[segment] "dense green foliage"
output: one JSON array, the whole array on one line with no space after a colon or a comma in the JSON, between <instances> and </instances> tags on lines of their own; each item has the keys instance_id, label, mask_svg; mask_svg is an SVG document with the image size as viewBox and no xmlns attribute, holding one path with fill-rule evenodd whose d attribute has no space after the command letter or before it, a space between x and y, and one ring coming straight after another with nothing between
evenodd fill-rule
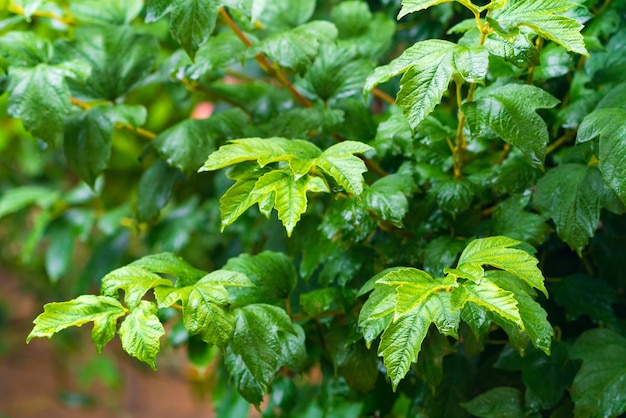
<instances>
[{"instance_id":1,"label":"dense green foliage","mask_svg":"<svg viewBox=\"0 0 626 418\"><path fill-rule=\"evenodd\" d=\"M261 408L264 417L424 416L429 417L608 417L626 413L626 329L624 322L626 268L626 94L626 3L622 0L279 0L0 0L0 90L3 108L25 128L6 118L0 137L0 237L4 260L45 272L50 284L39 285L46 304L28 339L51 336L67 328L93 322L92 338L98 352L118 334L124 351L156 369L162 345L186 346L194 364L216 364L214 401L220 417L236 416L247 402Z\"/></svg>"}]
</instances>

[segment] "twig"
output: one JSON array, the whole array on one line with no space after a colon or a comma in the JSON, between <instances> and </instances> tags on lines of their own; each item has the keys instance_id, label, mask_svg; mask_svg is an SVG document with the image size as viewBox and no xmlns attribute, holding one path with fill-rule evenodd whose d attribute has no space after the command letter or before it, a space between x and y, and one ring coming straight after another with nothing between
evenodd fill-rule
<instances>
[{"instance_id":1,"label":"twig","mask_svg":"<svg viewBox=\"0 0 626 418\"><path fill-rule=\"evenodd\" d=\"M373 95L378 98L387 103L393 105L395 104L395 100L394 98L383 91L377 88L375 88L371 90L372 95Z\"/></svg>"},{"instance_id":2,"label":"twig","mask_svg":"<svg viewBox=\"0 0 626 418\"><path fill-rule=\"evenodd\" d=\"M68 26L74 26L78 23L70 16L64 17L50 12L44 11L33 11L32 16L48 18L55 20ZM8 11L16 14L25 15L25 10L20 6L11 1L8 7Z\"/></svg>"},{"instance_id":3,"label":"twig","mask_svg":"<svg viewBox=\"0 0 626 418\"><path fill-rule=\"evenodd\" d=\"M575 135L575 131L571 130L568 130L568 131L554 142L547 147L546 151L546 155L548 155L553 152L557 149L562 145L570 141Z\"/></svg>"}]
</instances>

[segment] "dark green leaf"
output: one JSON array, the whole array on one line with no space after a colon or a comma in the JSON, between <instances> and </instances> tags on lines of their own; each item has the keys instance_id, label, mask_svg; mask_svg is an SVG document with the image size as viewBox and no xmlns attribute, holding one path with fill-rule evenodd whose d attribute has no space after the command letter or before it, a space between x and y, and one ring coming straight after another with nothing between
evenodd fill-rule
<instances>
[{"instance_id":1,"label":"dark green leaf","mask_svg":"<svg viewBox=\"0 0 626 418\"><path fill-rule=\"evenodd\" d=\"M266 251L254 256L243 254L229 260L222 269L244 273L256 287L229 288L233 304L238 306L256 303L274 303L288 298L295 287L297 279L297 274L291 260L284 254L270 251Z\"/></svg>"},{"instance_id":2,"label":"dark green leaf","mask_svg":"<svg viewBox=\"0 0 626 418\"><path fill-rule=\"evenodd\" d=\"M616 298L616 291L608 285L605 281L583 275L575 275L565 277L551 286L551 292L556 303L564 308L569 321L574 321L583 315L588 315L593 322L599 325L611 326L616 324L617 318L612 306Z\"/></svg>"},{"instance_id":3,"label":"dark green leaf","mask_svg":"<svg viewBox=\"0 0 626 418\"><path fill-rule=\"evenodd\" d=\"M426 271L433 275L441 274L443 269L451 267L456 264L459 255L465 247L465 241L457 238L446 236L441 236L430 242L426 247L424 254L424 259L423 264Z\"/></svg>"},{"instance_id":4,"label":"dark green leaf","mask_svg":"<svg viewBox=\"0 0 626 418\"><path fill-rule=\"evenodd\" d=\"M489 127L501 138L512 145L517 147L536 165L542 164L545 158L546 148L549 139L548 130L545 122L535 111L539 108L552 108L560 102L544 90L534 86L515 84L508 84L490 91L487 95L479 98L475 101L463 104L463 110L473 135L482 136L486 133L485 127Z\"/></svg>"},{"instance_id":5,"label":"dark green leaf","mask_svg":"<svg viewBox=\"0 0 626 418\"><path fill-rule=\"evenodd\" d=\"M70 83L73 95L85 99L104 99L113 101L123 96L150 73L156 61L158 49L157 39L149 35L137 35L129 26L90 26L77 28L73 41L62 40L55 42L55 61L67 61L73 59L79 59L88 63L91 68L91 76L84 82L80 83L74 82Z\"/></svg>"},{"instance_id":6,"label":"dark green leaf","mask_svg":"<svg viewBox=\"0 0 626 418\"><path fill-rule=\"evenodd\" d=\"M146 109L142 106L120 105L118 106L97 106L87 111L72 115L65 120L64 135L64 152L68 164L78 175L82 179L93 188L97 177L107 168L111 154L113 129L116 123L125 123L133 125L142 125L146 118Z\"/></svg>"},{"instance_id":7,"label":"dark green leaf","mask_svg":"<svg viewBox=\"0 0 626 418\"><path fill-rule=\"evenodd\" d=\"M525 412L523 394L517 389L509 387L497 387L486 392L480 395L468 402L461 404L473 415L479 417L488 417L517 418L522 418L526 416Z\"/></svg>"},{"instance_id":8,"label":"dark green leaf","mask_svg":"<svg viewBox=\"0 0 626 418\"><path fill-rule=\"evenodd\" d=\"M154 303L146 301L141 301L127 316L122 323L119 330L119 334L123 349L130 355L148 364L156 371L156 357L160 349L160 337L164 335L165 331L156 314L158 309Z\"/></svg>"},{"instance_id":9,"label":"dark green leaf","mask_svg":"<svg viewBox=\"0 0 626 418\"><path fill-rule=\"evenodd\" d=\"M363 194L363 200L367 207L377 213L383 221L388 221L393 225L400 228L403 227L402 221L409 208L409 203L408 198L417 190L417 186L411 177L400 174L392 174L376 181Z\"/></svg>"},{"instance_id":10,"label":"dark green leaf","mask_svg":"<svg viewBox=\"0 0 626 418\"><path fill-rule=\"evenodd\" d=\"M153 222L158 218L160 211L168 202L171 198L176 181L180 179L181 175L179 170L169 166L161 160L157 160L149 169L144 172L140 180L137 194L138 198L137 203L137 216L140 221L149 222Z\"/></svg>"},{"instance_id":11,"label":"dark green leaf","mask_svg":"<svg viewBox=\"0 0 626 418\"><path fill-rule=\"evenodd\" d=\"M198 120L188 119L171 127L158 135L153 144L155 148L166 162L171 166L177 168L184 173L188 175L195 172L201 167L206 155L214 151L216 147L215 138L206 130L206 124L204 120Z\"/></svg>"},{"instance_id":12,"label":"dark green leaf","mask_svg":"<svg viewBox=\"0 0 626 418\"><path fill-rule=\"evenodd\" d=\"M52 45L47 39L39 37L33 32L20 31L8 32L0 38L0 69L6 71L9 66L16 67L32 67L42 63L46 63L50 61L52 54Z\"/></svg>"},{"instance_id":13,"label":"dark green leaf","mask_svg":"<svg viewBox=\"0 0 626 418\"><path fill-rule=\"evenodd\" d=\"M530 200L529 196L520 196L518 197L512 197L499 204L494 212L492 222L492 231L493 235L503 235L518 240L526 242L534 246L537 246L543 243L550 231L550 229L541 216L524 210Z\"/></svg>"},{"instance_id":14,"label":"dark green leaf","mask_svg":"<svg viewBox=\"0 0 626 418\"><path fill-rule=\"evenodd\" d=\"M598 226L600 211L604 203L600 191L606 188L598 168L579 164L565 164L549 170L538 182L532 205L537 208L541 214L552 219L555 223L558 235L564 241L575 251L580 252L587 244L589 239L594 233Z\"/></svg>"},{"instance_id":15,"label":"dark green leaf","mask_svg":"<svg viewBox=\"0 0 626 418\"><path fill-rule=\"evenodd\" d=\"M458 180L454 179L446 179L443 181L437 182L429 192L434 195L438 206L444 211L455 215L463 212L469 208L474 199L474 192L472 183L471 183L465 179Z\"/></svg>"},{"instance_id":16,"label":"dark green leaf","mask_svg":"<svg viewBox=\"0 0 626 418\"><path fill-rule=\"evenodd\" d=\"M49 338L54 334L66 328L73 326L81 326L88 322L94 322L92 333L92 339L99 352L115 336L117 319L125 315L125 309L116 299L104 296L82 295L75 299L65 302L49 303L44 306L44 312L37 317L34 321L35 326L27 338L27 342L36 337L45 337Z\"/></svg>"},{"instance_id":17,"label":"dark green leaf","mask_svg":"<svg viewBox=\"0 0 626 418\"><path fill-rule=\"evenodd\" d=\"M626 411L626 339L612 331L605 329L593 329L581 334L574 347L573 357L583 359L583 365L575 377L571 391L571 395L575 405L574 411L576 416L602 417L607 416L618 416Z\"/></svg>"},{"instance_id":18,"label":"dark green leaf","mask_svg":"<svg viewBox=\"0 0 626 418\"><path fill-rule=\"evenodd\" d=\"M49 241L49 245L46 252L45 261L46 272L51 281L56 282L65 274L70 264L74 247L75 235L71 224L64 219L60 219L50 225L47 230L46 235Z\"/></svg>"}]
</instances>

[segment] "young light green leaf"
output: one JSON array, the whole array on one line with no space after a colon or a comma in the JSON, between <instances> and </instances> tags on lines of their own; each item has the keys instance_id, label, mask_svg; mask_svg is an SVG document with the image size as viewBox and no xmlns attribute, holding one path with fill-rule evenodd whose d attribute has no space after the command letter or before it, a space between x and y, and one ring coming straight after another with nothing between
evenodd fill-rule
<instances>
[{"instance_id":1,"label":"young light green leaf","mask_svg":"<svg viewBox=\"0 0 626 418\"><path fill-rule=\"evenodd\" d=\"M519 241L502 236L496 236L482 239L477 239L469 243L461 255L457 267L458 270L465 272L475 277L480 278L484 276L484 271L482 266L487 265L503 270L513 274L523 281L543 292L547 297L547 291L544 284L544 278L537 266L538 260L534 257L525 251L511 247L521 244Z\"/></svg>"},{"instance_id":2,"label":"young light green leaf","mask_svg":"<svg viewBox=\"0 0 626 418\"><path fill-rule=\"evenodd\" d=\"M299 73L303 73L317 55L322 44L333 42L337 36L337 29L332 23L324 21L313 21L299 26L288 31L281 31L266 38L249 50L249 56L252 57L260 53L264 53L276 62L280 67L292 69Z\"/></svg>"},{"instance_id":3,"label":"young light green leaf","mask_svg":"<svg viewBox=\"0 0 626 418\"><path fill-rule=\"evenodd\" d=\"M359 317L359 324L362 328L368 344L384 329L378 351L379 356L383 357L394 389L409 370L411 363L417 361L421 345L431 324L435 323L440 332L447 335L456 335L457 329L460 319L460 311L452 307L449 291L456 287L456 281L451 277L444 279L436 279L425 272L411 268L391 270L376 282L375 289L364 305Z\"/></svg>"},{"instance_id":4,"label":"young light green leaf","mask_svg":"<svg viewBox=\"0 0 626 418\"><path fill-rule=\"evenodd\" d=\"M134 309L139 303L147 291L158 286L172 287L172 281L163 278L156 274L142 268L128 265L112 271L102 278L102 284L101 293L106 296L113 297L118 297L118 292L121 288L125 293L124 298L126 304L130 309Z\"/></svg>"},{"instance_id":5,"label":"young light green leaf","mask_svg":"<svg viewBox=\"0 0 626 418\"><path fill-rule=\"evenodd\" d=\"M33 338L50 337L54 334L66 328L73 326L79 327L88 322L94 322L92 333L92 339L99 352L115 336L117 320L127 312L117 299L105 296L83 295L71 301L50 303L44 306L44 312L37 317L34 321L35 326L27 338L27 343Z\"/></svg>"},{"instance_id":6,"label":"young light green leaf","mask_svg":"<svg viewBox=\"0 0 626 418\"><path fill-rule=\"evenodd\" d=\"M153 273L161 273L170 275L175 277L179 280L175 283L179 287L192 285L209 273L195 268L181 258L170 252L164 252L143 257L129 264L128 266L140 268Z\"/></svg>"},{"instance_id":7,"label":"young light green leaf","mask_svg":"<svg viewBox=\"0 0 626 418\"><path fill-rule=\"evenodd\" d=\"M364 180L361 174L368 171L363 161L352 154L366 152L373 149L369 145L355 141L345 141L334 145L325 150L313 163L329 175L334 178L337 183L344 188L347 192L358 195L362 193L364 185Z\"/></svg>"},{"instance_id":8,"label":"young light green leaf","mask_svg":"<svg viewBox=\"0 0 626 418\"><path fill-rule=\"evenodd\" d=\"M582 143L599 136L599 168L607 185L617 194L622 202L626 204L626 147L623 145L626 140L626 109L614 108L606 108L597 110L585 117L578 130L577 142Z\"/></svg>"},{"instance_id":9,"label":"young light green leaf","mask_svg":"<svg viewBox=\"0 0 626 418\"><path fill-rule=\"evenodd\" d=\"M8 75L8 85L9 97L7 113L14 118L21 118L26 129L34 135L50 143L54 143L62 134L64 118L71 110L70 91L65 78L76 76L62 67L39 64L31 68L10 67Z\"/></svg>"},{"instance_id":10,"label":"young light green leaf","mask_svg":"<svg viewBox=\"0 0 626 418\"><path fill-rule=\"evenodd\" d=\"M265 196L273 196L271 199L273 206L278 211L278 217L282 222L287 231L287 235L291 236L293 229L300 219L301 215L306 211L307 205L307 199L306 194L308 190L317 191L329 191L328 189L322 190L320 182L314 180L320 178L307 176L296 179L293 174L286 171L278 170L274 170L264 175L256 182L250 195L259 196L259 201Z\"/></svg>"},{"instance_id":11,"label":"young light green leaf","mask_svg":"<svg viewBox=\"0 0 626 418\"><path fill-rule=\"evenodd\" d=\"M509 30L515 27L524 26L529 27L540 36L558 43L570 51L583 55L588 56L583 37L581 32L583 25L574 19L560 14L577 4L567 0L536 0L532 1L518 0L512 0L503 8L492 17L504 28ZM506 37L506 32L500 34Z\"/></svg>"},{"instance_id":12,"label":"young light green leaf","mask_svg":"<svg viewBox=\"0 0 626 418\"><path fill-rule=\"evenodd\" d=\"M146 109L142 106L121 105L117 106L96 106L84 112L69 116L65 121L64 132L64 152L68 164L78 175L82 179L93 188L97 177L107 168L111 154L113 129L116 123L141 124L146 120Z\"/></svg>"},{"instance_id":13,"label":"young light green leaf","mask_svg":"<svg viewBox=\"0 0 626 418\"><path fill-rule=\"evenodd\" d=\"M508 143L519 148L535 165L542 165L545 158L546 148L549 138L548 130L545 122L535 111L539 108L552 108L560 102L544 90L534 86L515 84L508 84L501 87L491 90L488 95L463 105L463 111L466 115L469 127L473 134L479 136L484 135L485 127L489 127L501 138Z\"/></svg>"},{"instance_id":14,"label":"young light green leaf","mask_svg":"<svg viewBox=\"0 0 626 418\"><path fill-rule=\"evenodd\" d=\"M288 161L295 158L302 159L311 159L321 155L321 150L309 141L295 139L291 140L285 138L275 137L266 139L258 138L249 138L233 140L228 144L222 146L216 151L210 154L203 166L199 171L212 171L245 161L256 161L262 167L273 162L284 161Z\"/></svg>"},{"instance_id":15,"label":"young light green leaf","mask_svg":"<svg viewBox=\"0 0 626 418\"><path fill-rule=\"evenodd\" d=\"M156 371L156 357L160 349L160 337L164 335L165 331L157 315L157 308L154 303L143 300L136 306L132 309L129 315L125 318L120 327L119 334L123 349L130 355L148 364Z\"/></svg>"},{"instance_id":16,"label":"young light green leaf","mask_svg":"<svg viewBox=\"0 0 626 418\"><path fill-rule=\"evenodd\" d=\"M538 182L532 205L544 216L554 220L559 237L564 241L574 250L580 253L597 228L600 217L600 211L604 203L603 194L598 192L607 188L598 168L580 164L564 164L548 171Z\"/></svg>"},{"instance_id":17,"label":"young light green leaf","mask_svg":"<svg viewBox=\"0 0 626 418\"><path fill-rule=\"evenodd\" d=\"M494 313L502 318L515 324L523 331L524 325L519 313L518 304L512 292L507 291L487 280L479 280L475 282L468 281L458 287L452 294L452 298L454 306L462 306L469 302L479 306L482 308Z\"/></svg>"},{"instance_id":18,"label":"young light green leaf","mask_svg":"<svg viewBox=\"0 0 626 418\"><path fill-rule=\"evenodd\" d=\"M399 13L397 18L398 20L408 14L427 9L438 4L449 2L455 0L402 0L402 7Z\"/></svg>"},{"instance_id":19,"label":"young light green leaf","mask_svg":"<svg viewBox=\"0 0 626 418\"><path fill-rule=\"evenodd\" d=\"M593 329L581 334L574 347L573 357L582 359L583 363L574 380L571 391L576 416L591 416L595 417L610 416L618 416L626 412L626 338L608 329Z\"/></svg>"},{"instance_id":20,"label":"young light green leaf","mask_svg":"<svg viewBox=\"0 0 626 418\"><path fill-rule=\"evenodd\" d=\"M218 270L207 275L192 285L178 288L166 287L156 287L155 294L160 308L168 307L178 301L182 301L183 323L190 335L199 334L203 341L223 348L230 338L234 329L234 318L227 308L230 302L230 298L225 286L253 286L252 282L243 274L234 271Z\"/></svg>"}]
</instances>

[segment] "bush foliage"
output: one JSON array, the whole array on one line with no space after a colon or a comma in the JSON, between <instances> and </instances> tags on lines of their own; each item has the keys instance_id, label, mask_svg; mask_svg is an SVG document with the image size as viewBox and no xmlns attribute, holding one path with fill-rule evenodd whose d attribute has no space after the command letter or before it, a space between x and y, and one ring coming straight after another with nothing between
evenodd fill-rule
<instances>
[{"instance_id":1,"label":"bush foliage","mask_svg":"<svg viewBox=\"0 0 626 418\"><path fill-rule=\"evenodd\" d=\"M242 405L253 404L267 417L425 416L430 417L616 416L626 412L626 343L624 322L626 173L626 5L623 0L280 0L3 0L0 24L0 94L8 117L1 137L0 213L5 260L45 272L50 282L44 308L28 338L49 337L66 328L93 322L92 338L98 352L117 335L125 352L155 368L163 345L185 346L194 364L215 366L213 397L219 416L236 416Z\"/></svg>"}]
</instances>

